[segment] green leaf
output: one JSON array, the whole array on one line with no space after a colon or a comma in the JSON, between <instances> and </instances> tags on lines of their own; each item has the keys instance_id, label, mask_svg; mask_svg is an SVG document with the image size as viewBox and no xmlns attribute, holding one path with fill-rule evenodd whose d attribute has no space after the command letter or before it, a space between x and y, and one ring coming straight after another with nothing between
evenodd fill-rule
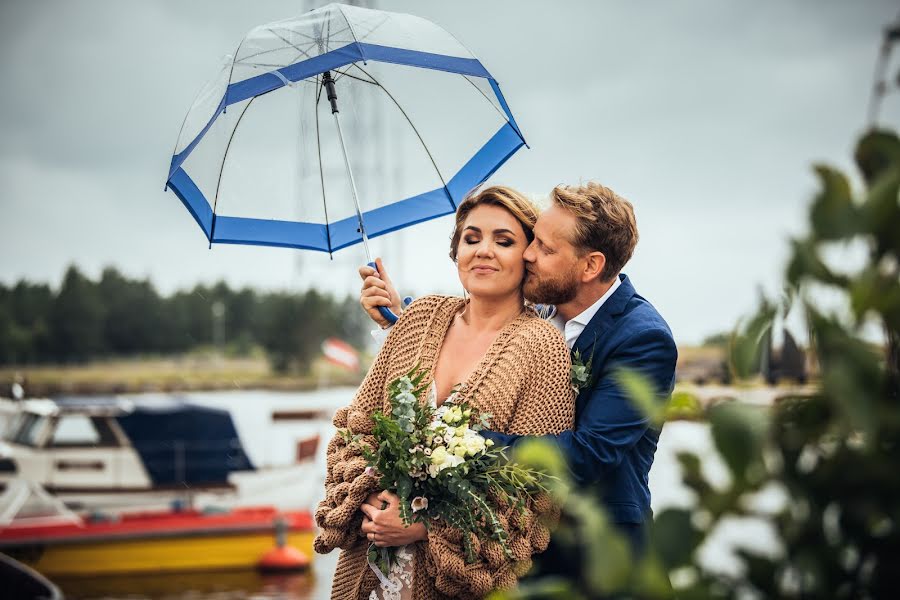
<instances>
[{"instance_id":1,"label":"green leaf","mask_svg":"<svg viewBox=\"0 0 900 600\"><path fill-rule=\"evenodd\" d=\"M815 240L791 240L793 252L786 272L789 283L795 286L799 285L806 279L813 279L829 285L844 286L848 280L846 276L833 273L820 257Z\"/></svg>"},{"instance_id":2,"label":"green leaf","mask_svg":"<svg viewBox=\"0 0 900 600\"><path fill-rule=\"evenodd\" d=\"M877 266L872 265L862 271L853 281L849 290L852 307L858 322L862 321L869 311L873 311L879 315L884 316L886 321L890 321L892 316L900 313L900 281L893 272L885 276Z\"/></svg>"},{"instance_id":3,"label":"green leaf","mask_svg":"<svg viewBox=\"0 0 900 600\"><path fill-rule=\"evenodd\" d=\"M655 392L652 384L645 376L636 371L627 369L616 369L613 376L625 392L632 405L636 408L656 427L662 425L665 417L665 407Z\"/></svg>"},{"instance_id":4,"label":"green leaf","mask_svg":"<svg viewBox=\"0 0 900 600\"><path fill-rule=\"evenodd\" d=\"M537 470L568 481L569 474L565 459L557 446L546 440L535 438L516 445L512 452L512 460L523 468Z\"/></svg>"},{"instance_id":5,"label":"green leaf","mask_svg":"<svg viewBox=\"0 0 900 600\"><path fill-rule=\"evenodd\" d=\"M873 182L886 170L900 163L900 140L895 132L882 130L873 130L864 136L858 143L855 154L855 158L858 166L868 184Z\"/></svg>"},{"instance_id":6,"label":"green leaf","mask_svg":"<svg viewBox=\"0 0 900 600\"><path fill-rule=\"evenodd\" d=\"M638 597L649 599L665 599L673 597L673 591L665 568L658 558L652 553L646 553L638 564L634 574L634 591Z\"/></svg>"},{"instance_id":7,"label":"green leaf","mask_svg":"<svg viewBox=\"0 0 900 600\"><path fill-rule=\"evenodd\" d=\"M675 391L665 408L665 421L682 420L696 420L702 417L704 413L702 405L697 397L693 394L683 391Z\"/></svg>"},{"instance_id":8,"label":"green leaf","mask_svg":"<svg viewBox=\"0 0 900 600\"><path fill-rule=\"evenodd\" d=\"M685 565L691 564L695 552L702 539L702 533L693 525L690 511L682 509L669 509L656 516L651 527L651 540L660 560L666 569L670 570Z\"/></svg>"},{"instance_id":9,"label":"green leaf","mask_svg":"<svg viewBox=\"0 0 900 600\"><path fill-rule=\"evenodd\" d=\"M412 488L412 480L408 477L401 477L398 482L397 487L397 495L404 500L408 498L411 492Z\"/></svg>"},{"instance_id":10,"label":"green leaf","mask_svg":"<svg viewBox=\"0 0 900 600\"><path fill-rule=\"evenodd\" d=\"M767 344L776 310L774 306L762 299L757 313L734 334L731 341L729 356L731 367L737 378L746 378L758 372L760 367L761 352L763 344Z\"/></svg>"},{"instance_id":11,"label":"green leaf","mask_svg":"<svg viewBox=\"0 0 900 600\"><path fill-rule=\"evenodd\" d=\"M851 236L860 229L860 220L853 199L848 179L841 172L825 166L818 165L814 167L822 184L822 189L815 199L811 208L810 219L814 234L816 238L826 240L833 240L845 238Z\"/></svg>"},{"instance_id":12,"label":"green leaf","mask_svg":"<svg viewBox=\"0 0 900 600\"><path fill-rule=\"evenodd\" d=\"M717 449L728 466L736 483L758 480L762 473L758 472L761 466L763 444L768 428L768 418L762 409L732 401L713 406L708 412L713 439Z\"/></svg>"},{"instance_id":13,"label":"green leaf","mask_svg":"<svg viewBox=\"0 0 900 600\"><path fill-rule=\"evenodd\" d=\"M840 423L845 433L856 431L864 433L863 440L871 448L875 438L874 434L879 425L876 402L884 388L884 373L882 365L882 359L872 346L848 332L835 320L822 315L809 305L807 310L818 351L822 374L822 392L841 416Z\"/></svg>"},{"instance_id":14,"label":"green leaf","mask_svg":"<svg viewBox=\"0 0 900 600\"><path fill-rule=\"evenodd\" d=\"M863 221L865 232L872 234L876 240L876 251L879 256L889 251L894 253L895 257L900 254L900 236L897 232L900 222L900 203L898 203L898 192L900 192L900 164L896 164L883 172L870 186L860 210Z\"/></svg>"}]
</instances>

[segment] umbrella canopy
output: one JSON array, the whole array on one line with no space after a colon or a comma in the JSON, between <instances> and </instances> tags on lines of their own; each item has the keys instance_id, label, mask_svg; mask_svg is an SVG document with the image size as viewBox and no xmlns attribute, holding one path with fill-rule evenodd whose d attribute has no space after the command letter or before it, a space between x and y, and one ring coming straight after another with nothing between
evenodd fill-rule
<instances>
[{"instance_id":1,"label":"umbrella canopy","mask_svg":"<svg viewBox=\"0 0 900 600\"><path fill-rule=\"evenodd\" d=\"M211 243L281 246L331 252L364 240L359 221L370 238L453 212L466 193L486 179L525 143L495 78L458 40L437 25L419 17L332 3L298 17L253 28L194 102L181 129L166 184L180 198ZM346 147L346 160L323 80L333 76ZM359 215L354 203L349 167L357 179Z\"/></svg>"}]
</instances>

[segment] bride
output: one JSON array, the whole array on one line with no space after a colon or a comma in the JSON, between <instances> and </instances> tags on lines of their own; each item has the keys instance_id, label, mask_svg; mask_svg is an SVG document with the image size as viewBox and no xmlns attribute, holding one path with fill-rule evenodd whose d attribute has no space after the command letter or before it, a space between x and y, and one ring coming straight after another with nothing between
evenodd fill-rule
<instances>
[{"instance_id":1,"label":"bride","mask_svg":"<svg viewBox=\"0 0 900 600\"><path fill-rule=\"evenodd\" d=\"M389 410L388 385L417 365L427 372L428 400L439 408L455 390L483 413L490 413L492 430L526 435L556 434L573 426L574 398L569 379L570 354L559 332L525 305L521 288L526 269L522 256L533 237L532 229L538 215L528 200L510 188L495 185L469 195L458 207L450 253L468 297L428 296L413 302L393 327L351 404L336 412L333 425L361 438L363 443L374 444L372 413ZM405 528L399 518L396 496L379 491L377 478L365 472L366 463L357 446L346 444L344 435L336 435L328 445L325 499L318 505L315 516L320 532L315 542L316 552L327 553L337 547L342 550L334 575L332 600L407 598L478 598L494 589L512 587L530 566L532 555L545 550L550 536L544 522L555 511L546 496L528 504L524 515L507 506L498 507L514 560L507 559L500 545L492 541L476 543L477 561L467 564L459 531L437 520L427 530L420 522ZM367 564L367 547L372 543L378 546L399 546L398 559L387 577L380 576Z\"/></svg>"}]
</instances>

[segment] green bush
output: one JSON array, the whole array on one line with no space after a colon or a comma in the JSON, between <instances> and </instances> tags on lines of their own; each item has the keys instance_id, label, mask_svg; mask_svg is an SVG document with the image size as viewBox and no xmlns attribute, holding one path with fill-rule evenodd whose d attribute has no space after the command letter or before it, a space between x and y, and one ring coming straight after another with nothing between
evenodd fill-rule
<instances>
[{"instance_id":1,"label":"green bush","mask_svg":"<svg viewBox=\"0 0 900 600\"><path fill-rule=\"evenodd\" d=\"M684 483L697 497L692 509L666 509L654 518L647 552L636 560L611 527L598 500L561 484L556 494L564 509L563 527L555 534L560 544L579 544L584 550L580 577L568 581L539 579L497 598L592 598L613 593L638 598L894 598L900 588L900 376L900 141L894 132L874 131L861 138L854 155L865 187L854 192L848 178L833 167L816 166L820 187L811 206L809 235L794 241L785 279L785 303L763 300L758 311L733 334L730 348L731 366L738 377L754 373L761 343L776 316L794 305L805 317L821 378L813 394L783 398L769 410L733 402L721 402L705 410L714 444L730 475L727 485L713 486L701 469L703 458L687 452L678 455ZM712 570L698 559L699 549L721 522L732 517L758 519L773 526L778 542L767 555L737 548L741 568L736 576ZM864 246L868 258L858 271L826 259L831 249L851 246ZM565 478L565 470L549 448L531 448L518 455ZM653 420L666 410L653 406L645 388L633 374L621 379L640 405ZM763 490L779 490L786 499L779 507L762 509L753 497ZM824 288L845 301L842 306L826 311L816 302ZM697 409L690 398L678 396L669 404L668 413ZM882 341L873 341L871 331L881 332Z\"/></svg>"}]
</instances>

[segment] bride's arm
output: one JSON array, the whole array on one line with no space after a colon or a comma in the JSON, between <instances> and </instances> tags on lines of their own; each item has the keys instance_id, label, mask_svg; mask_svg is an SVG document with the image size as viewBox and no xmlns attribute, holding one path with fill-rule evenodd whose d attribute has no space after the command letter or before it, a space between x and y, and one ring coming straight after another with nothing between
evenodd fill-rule
<instances>
[{"instance_id":1,"label":"bride's arm","mask_svg":"<svg viewBox=\"0 0 900 600\"><path fill-rule=\"evenodd\" d=\"M316 507L315 518L320 531L314 542L316 552L327 553L336 548L346 548L352 545L359 539L362 514L359 509L369 494L378 488L378 478L365 473L367 463L361 452L362 444L374 449L373 422L370 416L381 407L394 335L389 335L388 339L377 356L355 396L351 405L337 410L332 422L338 431L328 444L325 486L325 499ZM361 436L353 443L348 443L347 436ZM397 333L400 324L392 333Z\"/></svg>"}]
</instances>

